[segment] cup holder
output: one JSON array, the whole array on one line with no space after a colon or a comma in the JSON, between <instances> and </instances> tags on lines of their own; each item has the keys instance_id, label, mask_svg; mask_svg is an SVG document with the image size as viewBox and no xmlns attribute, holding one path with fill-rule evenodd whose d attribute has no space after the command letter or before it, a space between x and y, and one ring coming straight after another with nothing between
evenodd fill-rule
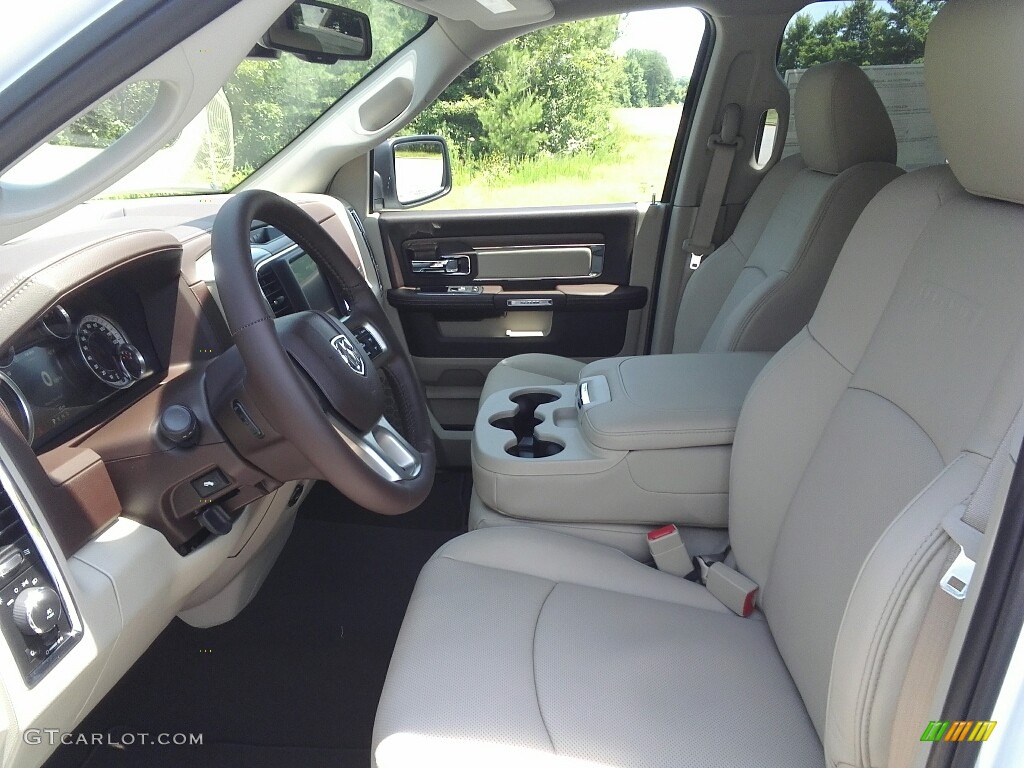
<instances>
[{"instance_id":1,"label":"cup holder","mask_svg":"<svg viewBox=\"0 0 1024 768\"><path fill-rule=\"evenodd\" d=\"M543 420L535 415L536 408L540 405L558 400L560 395L537 392L528 392L509 399L518 407L513 416L494 419L489 421L494 427L513 432L517 441L505 451L513 456L523 458L547 458L560 452L565 448L561 444L537 438L534 430Z\"/></svg>"}]
</instances>

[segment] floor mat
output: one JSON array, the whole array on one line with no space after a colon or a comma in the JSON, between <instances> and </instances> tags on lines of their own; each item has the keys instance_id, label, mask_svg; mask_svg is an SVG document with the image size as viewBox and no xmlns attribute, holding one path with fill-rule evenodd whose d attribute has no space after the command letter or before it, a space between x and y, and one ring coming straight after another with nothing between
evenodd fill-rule
<instances>
[{"instance_id":1,"label":"floor mat","mask_svg":"<svg viewBox=\"0 0 1024 768\"><path fill-rule=\"evenodd\" d=\"M226 744L210 744L197 747L132 747L124 749L95 748L81 768L134 768L139 765L148 768L278 768L283 765L298 768L367 768L369 764L369 750L316 749Z\"/></svg>"},{"instance_id":2,"label":"floor mat","mask_svg":"<svg viewBox=\"0 0 1024 768\"><path fill-rule=\"evenodd\" d=\"M433 552L459 531L341 524L337 515L330 521L317 517L327 513L327 495L322 493L311 514L301 513L289 542L258 596L233 622L200 631L176 619L76 732L81 734L202 733L203 747L130 746L126 748L74 746L60 748L47 765L52 768L162 766L368 766L373 718L395 641L418 571Z\"/></svg>"},{"instance_id":3,"label":"floor mat","mask_svg":"<svg viewBox=\"0 0 1024 768\"><path fill-rule=\"evenodd\" d=\"M460 531L466 530L472 485L472 477L470 471L437 470L430 495L420 506L408 513L396 516L380 515L369 511L344 496L328 483L323 482L317 483L305 500L299 516L338 522L378 527Z\"/></svg>"}]
</instances>

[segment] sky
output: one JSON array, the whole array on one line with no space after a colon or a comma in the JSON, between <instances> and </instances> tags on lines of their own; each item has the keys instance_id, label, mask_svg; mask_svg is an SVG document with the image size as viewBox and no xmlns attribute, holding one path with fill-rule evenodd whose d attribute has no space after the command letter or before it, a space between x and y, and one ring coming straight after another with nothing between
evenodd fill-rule
<instances>
[{"instance_id":1,"label":"sky","mask_svg":"<svg viewBox=\"0 0 1024 768\"><path fill-rule=\"evenodd\" d=\"M665 54L675 77L689 77L692 72L704 30L703 16L696 10L691 8L640 11L627 14L620 27L620 37L613 46L615 53L622 55L631 48L657 50ZM829 12L845 6L846 2L814 2L805 9L814 18L819 18Z\"/></svg>"},{"instance_id":2,"label":"sky","mask_svg":"<svg viewBox=\"0 0 1024 768\"><path fill-rule=\"evenodd\" d=\"M613 46L614 52L621 55L631 48L656 50L665 54L675 77L687 77L691 75L704 31L704 18L700 12L691 8L655 10L628 13L620 26L620 36Z\"/></svg>"}]
</instances>

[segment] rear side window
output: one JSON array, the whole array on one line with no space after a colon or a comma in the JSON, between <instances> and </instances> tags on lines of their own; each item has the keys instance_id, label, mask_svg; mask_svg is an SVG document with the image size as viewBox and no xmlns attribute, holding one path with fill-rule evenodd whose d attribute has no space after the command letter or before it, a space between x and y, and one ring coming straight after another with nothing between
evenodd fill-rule
<instances>
[{"instance_id":1,"label":"rear side window","mask_svg":"<svg viewBox=\"0 0 1024 768\"><path fill-rule=\"evenodd\" d=\"M873 82L892 120L898 144L898 165L907 170L943 163L945 159L937 140L937 132L929 108L924 85L923 59L925 39L931 20L943 4L943 0L896 0L890 4L870 0L851 0L847 2L819 2L807 6L791 20L785 32L779 54L779 71L789 87L791 98L804 71L813 65L836 60L848 61L861 67ZM799 145L795 130L795 105L791 110L783 157L799 152Z\"/></svg>"}]
</instances>

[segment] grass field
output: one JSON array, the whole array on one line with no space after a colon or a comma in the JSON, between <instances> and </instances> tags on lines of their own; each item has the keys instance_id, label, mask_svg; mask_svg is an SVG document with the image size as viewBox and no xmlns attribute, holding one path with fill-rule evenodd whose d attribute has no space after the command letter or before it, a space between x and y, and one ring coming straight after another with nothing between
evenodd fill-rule
<instances>
[{"instance_id":1,"label":"grass field","mask_svg":"<svg viewBox=\"0 0 1024 768\"><path fill-rule=\"evenodd\" d=\"M618 126L619 142L615 150L595 155L560 155L531 158L511 167L504 166L453 170L453 191L428 207L436 209L456 209L614 203L650 201L653 196L660 198L682 108L678 106L615 110L613 117Z\"/></svg>"}]
</instances>

